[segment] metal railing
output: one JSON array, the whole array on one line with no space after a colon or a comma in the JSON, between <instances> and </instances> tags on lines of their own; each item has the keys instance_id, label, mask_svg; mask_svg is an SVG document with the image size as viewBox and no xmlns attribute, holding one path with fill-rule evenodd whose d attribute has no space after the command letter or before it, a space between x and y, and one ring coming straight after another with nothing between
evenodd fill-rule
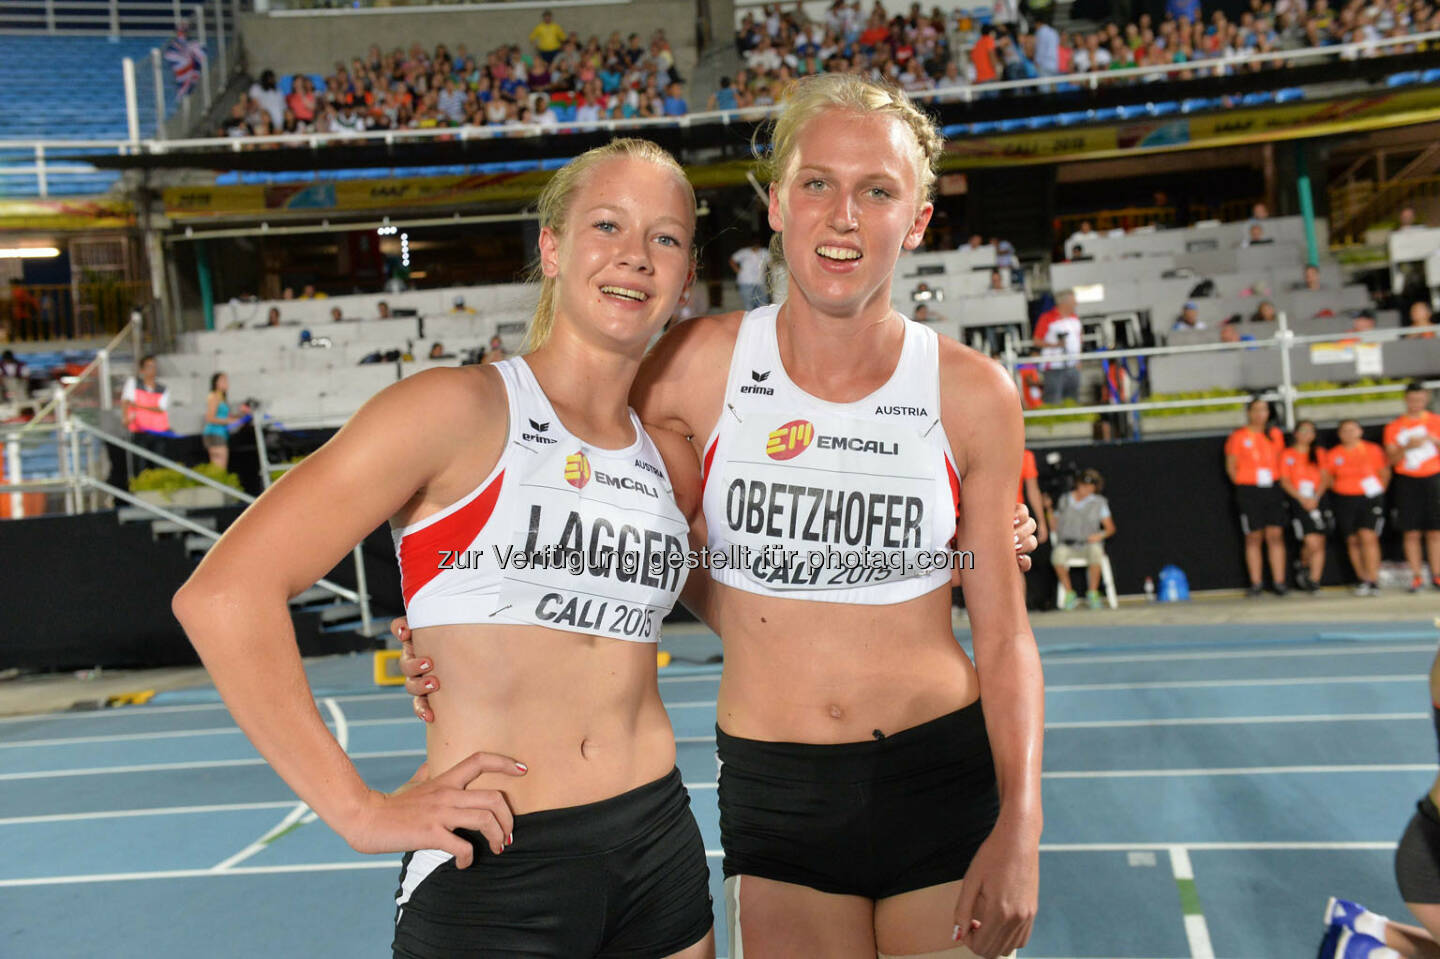
<instances>
[{"instance_id":1,"label":"metal railing","mask_svg":"<svg viewBox=\"0 0 1440 959\"><path fill-rule=\"evenodd\" d=\"M124 332L134 309L148 305L151 291L149 282L116 280L47 285L12 285L0 302L0 327L8 327L11 341L36 341L60 338L81 338Z\"/></svg>"},{"instance_id":2,"label":"metal railing","mask_svg":"<svg viewBox=\"0 0 1440 959\"><path fill-rule=\"evenodd\" d=\"M103 3L68 0L29 0L24 3L7 3L0 6L0 34L68 36L167 36L173 34L177 23L183 19L182 0L109 0ZM225 0L230 18L237 18L241 10L253 8L253 0Z\"/></svg>"},{"instance_id":3,"label":"metal railing","mask_svg":"<svg viewBox=\"0 0 1440 959\"><path fill-rule=\"evenodd\" d=\"M1327 334L1296 335L1284 312L1277 315L1275 336L1269 339L1124 349L1108 349L1063 356L1020 356L1020 350L1034 344L1006 334L1002 360L1018 387L1022 388L1019 366L1061 363L1103 363L1138 358L1266 350L1278 350L1281 362L1280 382L1261 389L1238 391L1230 396L1185 398L1176 400L1142 400L1073 406L1044 406L1024 411L1025 420L1041 422L1062 417L1100 416L1108 414L1214 407L1235 408L1253 394L1281 403L1285 430L1294 430L1296 405L1306 400L1333 399L1392 392L1402 394L1406 384L1368 384L1337 388L1301 389L1294 381L1290 350L1320 344L1380 344L1415 337L1435 336L1438 328L1403 328ZM1440 386L1440 368L1431 372L1428 387Z\"/></svg>"}]
</instances>

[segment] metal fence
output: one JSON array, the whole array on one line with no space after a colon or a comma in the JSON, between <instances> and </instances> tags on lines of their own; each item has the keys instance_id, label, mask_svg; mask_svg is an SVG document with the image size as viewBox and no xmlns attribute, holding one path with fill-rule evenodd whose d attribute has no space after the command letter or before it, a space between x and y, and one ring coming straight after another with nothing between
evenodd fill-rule
<instances>
[{"instance_id":1,"label":"metal fence","mask_svg":"<svg viewBox=\"0 0 1440 959\"><path fill-rule=\"evenodd\" d=\"M104 280L63 285L12 284L0 291L0 329L7 330L11 341L38 341L54 339L91 337L119 332L124 328L134 310L148 305L151 299L150 284L142 281Z\"/></svg>"}]
</instances>

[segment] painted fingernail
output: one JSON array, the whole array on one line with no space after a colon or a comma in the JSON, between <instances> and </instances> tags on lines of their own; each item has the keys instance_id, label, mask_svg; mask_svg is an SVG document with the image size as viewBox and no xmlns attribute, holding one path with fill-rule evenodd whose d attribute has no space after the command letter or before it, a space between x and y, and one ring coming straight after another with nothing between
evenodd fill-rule
<instances>
[{"instance_id":1,"label":"painted fingernail","mask_svg":"<svg viewBox=\"0 0 1440 959\"><path fill-rule=\"evenodd\" d=\"M1020 538L1018 534L1013 535L1013 541L1016 546L1020 546Z\"/></svg>"},{"instance_id":2,"label":"painted fingernail","mask_svg":"<svg viewBox=\"0 0 1440 959\"><path fill-rule=\"evenodd\" d=\"M422 687L428 691L434 691L436 683L432 680L426 680Z\"/></svg>"},{"instance_id":3,"label":"painted fingernail","mask_svg":"<svg viewBox=\"0 0 1440 959\"><path fill-rule=\"evenodd\" d=\"M424 671L428 671L433 668L433 664L428 660L422 660L419 664L419 668Z\"/></svg>"},{"instance_id":4,"label":"painted fingernail","mask_svg":"<svg viewBox=\"0 0 1440 959\"><path fill-rule=\"evenodd\" d=\"M514 841L513 837L513 833L507 836L505 844L507 846L512 845Z\"/></svg>"},{"instance_id":5,"label":"painted fingernail","mask_svg":"<svg viewBox=\"0 0 1440 959\"><path fill-rule=\"evenodd\" d=\"M524 764L517 761L515 764L516 768L521 772L528 772L528 767Z\"/></svg>"},{"instance_id":6,"label":"painted fingernail","mask_svg":"<svg viewBox=\"0 0 1440 959\"><path fill-rule=\"evenodd\" d=\"M957 923L953 928L952 940L958 941L960 937L961 927Z\"/></svg>"}]
</instances>

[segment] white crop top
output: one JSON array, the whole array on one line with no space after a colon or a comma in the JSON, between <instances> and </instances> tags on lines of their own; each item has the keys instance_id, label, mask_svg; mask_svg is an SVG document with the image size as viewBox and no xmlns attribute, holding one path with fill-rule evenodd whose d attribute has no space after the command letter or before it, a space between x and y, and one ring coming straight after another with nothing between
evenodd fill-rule
<instances>
[{"instance_id":1,"label":"white crop top","mask_svg":"<svg viewBox=\"0 0 1440 959\"><path fill-rule=\"evenodd\" d=\"M789 378L781 362L776 335L777 305L754 309L743 318L732 357L720 421L705 446L703 499L713 580L749 592L835 603L892 604L918 597L948 583L960 481L940 418L938 336L925 325L907 320L899 363L889 381L869 397L850 403L832 403L803 392Z\"/></svg>"},{"instance_id":2,"label":"white crop top","mask_svg":"<svg viewBox=\"0 0 1440 959\"><path fill-rule=\"evenodd\" d=\"M488 477L463 499L405 528L392 530L401 571L403 597L410 628L455 624L508 624L531 625L640 642L658 642L661 622L672 608L685 581L688 524L676 504L664 462L632 410L630 415L637 439L623 450L606 450L583 442L567 431L522 357L496 363L509 399L508 438L502 455Z\"/></svg>"}]
</instances>

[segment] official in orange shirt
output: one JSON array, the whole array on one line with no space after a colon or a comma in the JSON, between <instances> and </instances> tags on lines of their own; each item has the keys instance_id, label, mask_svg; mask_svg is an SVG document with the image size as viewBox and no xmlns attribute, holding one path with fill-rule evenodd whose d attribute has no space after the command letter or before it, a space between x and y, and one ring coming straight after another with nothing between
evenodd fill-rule
<instances>
[{"instance_id":1,"label":"official in orange shirt","mask_svg":"<svg viewBox=\"0 0 1440 959\"><path fill-rule=\"evenodd\" d=\"M1281 453L1279 473L1280 486L1287 495L1292 528L1301 545L1301 569L1297 579L1297 586L1313 594L1320 589L1325 563L1327 520L1321 508L1321 502L1326 490L1322 472L1316 460L1313 446L1317 430L1311 420L1303 420L1297 424L1291 446Z\"/></svg>"},{"instance_id":2,"label":"official in orange shirt","mask_svg":"<svg viewBox=\"0 0 1440 959\"><path fill-rule=\"evenodd\" d=\"M1263 593L1262 541L1268 554L1273 589L1278 596L1288 593L1286 578L1286 553L1284 537L1285 509L1283 495L1277 484L1280 454L1284 447L1282 434L1278 428L1269 425L1270 409L1269 402L1257 396L1252 398L1247 407L1247 425L1234 431L1225 444L1225 471L1235 488L1236 502L1245 539L1245 555L1250 584L1248 595L1255 598Z\"/></svg>"},{"instance_id":3,"label":"official in orange shirt","mask_svg":"<svg viewBox=\"0 0 1440 959\"><path fill-rule=\"evenodd\" d=\"M1383 433L1384 448L1394 472L1393 503L1397 525L1403 532L1404 553L1412 574L1410 592L1417 592L1425 586L1422 568L1422 532L1428 556L1432 587L1440 590L1440 416L1429 410L1430 393L1418 380L1408 385L1405 395L1406 413L1388 424Z\"/></svg>"},{"instance_id":4,"label":"official in orange shirt","mask_svg":"<svg viewBox=\"0 0 1440 959\"><path fill-rule=\"evenodd\" d=\"M1048 538L1048 528L1038 483L1038 467L1033 451L1026 449L1023 453L1021 474L1017 494L1017 505L1028 505L1031 513L1037 517L1037 542L1044 543Z\"/></svg>"},{"instance_id":5,"label":"official in orange shirt","mask_svg":"<svg viewBox=\"0 0 1440 959\"><path fill-rule=\"evenodd\" d=\"M1390 477L1390 469L1384 450L1377 444L1363 440L1362 428L1356 420L1348 419L1341 422L1338 429L1340 444L1323 454L1320 461L1323 474L1331 490L1333 509L1337 528L1345 542L1349 558L1359 580L1354 593L1359 596L1379 595L1380 535L1384 520L1384 493Z\"/></svg>"}]
</instances>

